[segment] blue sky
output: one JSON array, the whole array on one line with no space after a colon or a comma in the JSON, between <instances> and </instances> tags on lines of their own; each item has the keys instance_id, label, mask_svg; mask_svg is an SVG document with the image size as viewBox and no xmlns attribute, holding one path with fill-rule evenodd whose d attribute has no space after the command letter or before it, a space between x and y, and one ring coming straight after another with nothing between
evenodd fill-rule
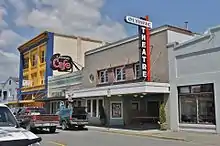
<instances>
[{"instance_id":1,"label":"blue sky","mask_svg":"<svg viewBox=\"0 0 220 146\"><path fill-rule=\"evenodd\" d=\"M220 24L220 20L218 17L218 11L220 4L220 0L213 0L209 1L201 0L171 0L167 1L163 0L0 0L0 81L3 80L9 76L17 76L19 60L18 52L16 48L21 44L37 35L41 32L47 30L70 35L74 35L90 37L107 41L115 41L119 39L133 35L137 33L137 27L124 22L124 18L126 15L130 15L138 17L148 15L153 23L153 27L157 27L166 24L184 27L184 22L188 21L190 30L201 33L205 31L210 27L215 26Z\"/></svg>"},{"instance_id":2,"label":"blue sky","mask_svg":"<svg viewBox=\"0 0 220 146\"><path fill-rule=\"evenodd\" d=\"M189 22L189 29L198 32L203 32L209 27L215 26L220 24L220 20L218 16L219 12L220 0L213 0L209 1L205 0L168 0L170 1L164 0L137 0L131 0L128 3L128 0L105 0L106 3L102 11L107 14L112 18L117 21L121 22L126 28L126 29L129 34L136 34L136 29L127 24L123 22L123 16L127 15L142 16L149 15L150 19L153 23L153 28L164 24L168 24L180 26L184 26L184 22L187 21Z\"/></svg>"}]
</instances>

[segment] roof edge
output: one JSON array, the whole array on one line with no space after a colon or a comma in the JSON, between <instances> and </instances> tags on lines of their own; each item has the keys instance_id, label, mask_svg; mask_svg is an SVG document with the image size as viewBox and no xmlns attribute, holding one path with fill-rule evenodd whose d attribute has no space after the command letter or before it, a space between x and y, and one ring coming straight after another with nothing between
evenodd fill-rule
<instances>
[{"instance_id":1,"label":"roof edge","mask_svg":"<svg viewBox=\"0 0 220 146\"><path fill-rule=\"evenodd\" d=\"M107 49L121 45L135 40L139 39L138 35L134 35L129 37L128 37L120 40L103 46L90 50L86 52L85 53L86 56L89 55L102 51ZM170 30L175 31L180 30L180 33L185 33L187 35L192 35L192 36L196 34L191 31L183 28L182 28L166 24L167 25L164 25L151 29L150 34L153 35L161 32L166 30Z\"/></svg>"},{"instance_id":2,"label":"roof edge","mask_svg":"<svg viewBox=\"0 0 220 146\"><path fill-rule=\"evenodd\" d=\"M63 37L72 38L76 39L79 38L85 41L87 41L99 43L108 43L108 42L96 39L93 39L89 37L85 37L72 35L68 35L60 33L58 33L54 32L54 35L57 36Z\"/></svg>"}]
</instances>

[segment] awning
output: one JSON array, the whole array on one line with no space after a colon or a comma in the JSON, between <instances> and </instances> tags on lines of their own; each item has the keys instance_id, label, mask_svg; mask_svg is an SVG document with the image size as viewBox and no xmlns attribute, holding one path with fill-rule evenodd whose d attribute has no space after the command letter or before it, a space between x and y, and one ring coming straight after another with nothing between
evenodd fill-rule
<instances>
[{"instance_id":1,"label":"awning","mask_svg":"<svg viewBox=\"0 0 220 146\"><path fill-rule=\"evenodd\" d=\"M73 91L68 91L68 95L66 95L66 98L71 98L90 97L104 96L115 95L131 94L140 93L170 93L170 85L167 83L148 82L139 82L137 83L133 83L116 85L100 87L91 88L79 90Z\"/></svg>"},{"instance_id":2,"label":"awning","mask_svg":"<svg viewBox=\"0 0 220 146\"><path fill-rule=\"evenodd\" d=\"M43 98L35 99L36 102L46 102L58 100L67 100L64 96L62 97L53 97Z\"/></svg>"}]
</instances>

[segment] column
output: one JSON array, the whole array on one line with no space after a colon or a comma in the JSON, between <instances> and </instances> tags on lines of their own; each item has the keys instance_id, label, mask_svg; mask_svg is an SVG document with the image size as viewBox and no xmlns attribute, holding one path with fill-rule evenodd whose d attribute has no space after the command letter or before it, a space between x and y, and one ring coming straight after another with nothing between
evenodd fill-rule
<instances>
[{"instance_id":1,"label":"column","mask_svg":"<svg viewBox=\"0 0 220 146\"><path fill-rule=\"evenodd\" d=\"M90 109L91 113L90 115L92 118L93 112L93 99L91 99L90 105Z\"/></svg>"},{"instance_id":2,"label":"column","mask_svg":"<svg viewBox=\"0 0 220 146\"><path fill-rule=\"evenodd\" d=\"M215 106L215 111L216 125L216 131L219 135L220 133L220 98L218 98L220 95L220 89L219 91L220 87L220 79L219 82L214 83L214 100L215 104L214 102Z\"/></svg>"},{"instance_id":3,"label":"column","mask_svg":"<svg viewBox=\"0 0 220 146\"><path fill-rule=\"evenodd\" d=\"M99 117L99 101L98 103L99 99L96 99L96 117Z\"/></svg>"},{"instance_id":4,"label":"column","mask_svg":"<svg viewBox=\"0 0 220 146\"><path fill-rule=\"evenodd\" d=\"M169 71L170 89L170 94L168 98L169 110L168 109L169 113L170 121L169 126L170 124L170 129L174 131L178 131L178 125L179 121L178 114L178 96L177 85L177 81L176 76L177 78L176 67L177 67L175 55L173 50L177 44L178 43L172 43L167 46L168 50L168 55Z\"/></svg>"}]
</instances>

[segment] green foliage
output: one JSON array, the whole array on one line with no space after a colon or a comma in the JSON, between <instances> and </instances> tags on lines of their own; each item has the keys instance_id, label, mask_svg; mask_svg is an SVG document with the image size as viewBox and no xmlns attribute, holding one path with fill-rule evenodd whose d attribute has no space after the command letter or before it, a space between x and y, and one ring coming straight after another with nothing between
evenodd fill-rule
<instances>
[{"instance_id":1,"label":"green foliage","mask_svg":"<svg viewBox=\"0 0 220 146\"><path fill-rule=\"evenodd\" d=\"M166 118L165 105L163 102L161 105L160 103L160 111L159 115L160 113L159 117L160 115L159 120L160 124L164 124L166 122Z\"/></svg>"}]
</instances>

